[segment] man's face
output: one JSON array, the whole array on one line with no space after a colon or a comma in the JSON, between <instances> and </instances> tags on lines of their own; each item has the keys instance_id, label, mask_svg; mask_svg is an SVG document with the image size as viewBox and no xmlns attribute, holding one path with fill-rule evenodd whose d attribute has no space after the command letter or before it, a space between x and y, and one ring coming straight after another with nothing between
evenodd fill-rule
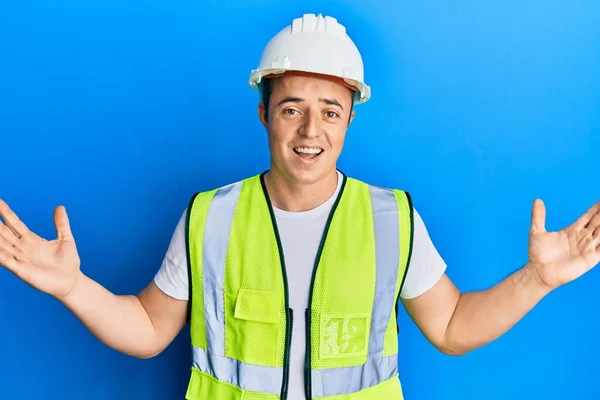
<instances>
[{"instance_id":1,"label":"man's face","mask_svg":"<svg viewBox=\"0 0 600 400\"><path fill-rule=\"evenodd\" d=\"M289 180L303 184L311 184L323 179L335 170L337 160L343 147L346 131L354 115L354 110L351 116L352 95L349 89L337 83L315 77L295 76L284 76L273 81L267 122L263 103L259 103L259 113L262 122L267 130L271 156L272 168L283 174Z\"/></svg>"}]
</instances>

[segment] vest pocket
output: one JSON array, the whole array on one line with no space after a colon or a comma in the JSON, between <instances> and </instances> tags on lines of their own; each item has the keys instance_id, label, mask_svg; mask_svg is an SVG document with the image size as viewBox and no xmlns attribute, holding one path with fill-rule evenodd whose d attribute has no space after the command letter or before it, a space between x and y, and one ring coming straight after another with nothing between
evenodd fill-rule
<instances>
[{"instance_id":1,"label":"vest pocket","mask_svg":"<svg viewBox=\"0 0 600 400\"><path fill-rule=\"evenodd\" d=\"M277 292L253 290L247 289L240 289L238 295L235 307L234 317L238 319L267 323L277 323L279 320L279 297Z\"/></svg>"},{"instance_id":2,"label":"vest pocket","mask_svg":"<svg viewBox=\"0 0 600 400\"><path fill-rule=\"evenodd\" d=\"M274 367L281 366L285 336L281 334L285 329L285 316L283 295L275 291L256 290L241 288L231 303L231 314L232 318L226 319L226 356L248 363L253 364Z\"/></svg>"}]
</instances>

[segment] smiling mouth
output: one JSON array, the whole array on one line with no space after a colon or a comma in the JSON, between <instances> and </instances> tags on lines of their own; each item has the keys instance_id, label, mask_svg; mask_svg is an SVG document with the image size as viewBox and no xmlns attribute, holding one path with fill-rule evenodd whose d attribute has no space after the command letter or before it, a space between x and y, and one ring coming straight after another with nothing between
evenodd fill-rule
<instances>
[{"instance_id":1,"label":"smiling mouth","mask_svg":"<svg viewBox=\"0 0 600 400\"><path fill-rule=\"evenodd\" d=\"M296 147L292 149L294 150L294 152L300 157L307 160L312 159L314 159L318 157L325 152L324 151L324 150L320 148L310 147Z\"/></svg>"}]
</instances>

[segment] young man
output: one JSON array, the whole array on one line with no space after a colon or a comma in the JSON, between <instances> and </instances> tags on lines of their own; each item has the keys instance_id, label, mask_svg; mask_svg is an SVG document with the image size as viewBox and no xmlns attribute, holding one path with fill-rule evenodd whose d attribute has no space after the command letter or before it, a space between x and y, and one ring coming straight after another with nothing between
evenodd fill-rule
<instances>
[{"instance_id":1,"label":"young man","mask_svg":"<svg viewBox=\"0 0 600 400\"><path fill-rule=\"evenodd\" d=\"M308 14L295 20L272 39L263 52L259 68L251 73L250 85L263 93L257 112L268 134L272 165L268 172L193 197L178 225L162 266L152 283L137 296L116 296L83 274L64 206L55 210L57 240L45 241L27 228L4 202L0 201L0 263L33 287L54 296L73 312L99 340L118 351L144 359L161 353L188 320L190 324L194 362L187 394L188 399L402 399L398 376L396 308L399 298L428 340L446 354L460 355L492 341L507 331L550 291L580 276L600 262L600 202L591 208L572 225L559 232L545 231L545 207L538 199L533 206L527 265L489 290L461 294L444 273L446 267L429 238L422 220L414 209L407 192L376 187L347 177L335 168L349 126L355 116L354 105L368 101L371 89L363 82L362 58L353 43L336 19Z\"/></svg>"}]
</instances>

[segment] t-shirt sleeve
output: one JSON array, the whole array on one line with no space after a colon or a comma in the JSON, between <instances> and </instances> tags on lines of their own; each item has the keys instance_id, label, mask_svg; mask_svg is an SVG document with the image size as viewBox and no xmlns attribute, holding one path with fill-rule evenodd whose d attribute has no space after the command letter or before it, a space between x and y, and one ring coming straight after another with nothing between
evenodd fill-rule
<instances>
[{"instance_id":1,"label":"t-shirt sleeve","mask_svg":"<svg viewBox=\"0 0 600 400\"><path fill-rule=\"evenodd\" d=\"M161 266L154 278L155 283L159 289L169 296L179 300L188 300L189 296L188 285L188 276L187 251L185 238L186 232L185 233L187 210L185 210L176 227L167 251L164 258Z\"/></svg>"},{"instance_id":2,"label":"t-shirt sleeve","mask_svg":"<svg viewBox=\"0 0 600 400\"><path fill-rule=\"evenodd\" d=\"M445 272L446 268L446 264L435 247L429 235L425 225L421 217L415 209L413 218L414 220L413 245L411 258L408 270L400 296L402 299L411 299L420 296L429 290L438 282Z\"/></svg>"}]
</instances>

